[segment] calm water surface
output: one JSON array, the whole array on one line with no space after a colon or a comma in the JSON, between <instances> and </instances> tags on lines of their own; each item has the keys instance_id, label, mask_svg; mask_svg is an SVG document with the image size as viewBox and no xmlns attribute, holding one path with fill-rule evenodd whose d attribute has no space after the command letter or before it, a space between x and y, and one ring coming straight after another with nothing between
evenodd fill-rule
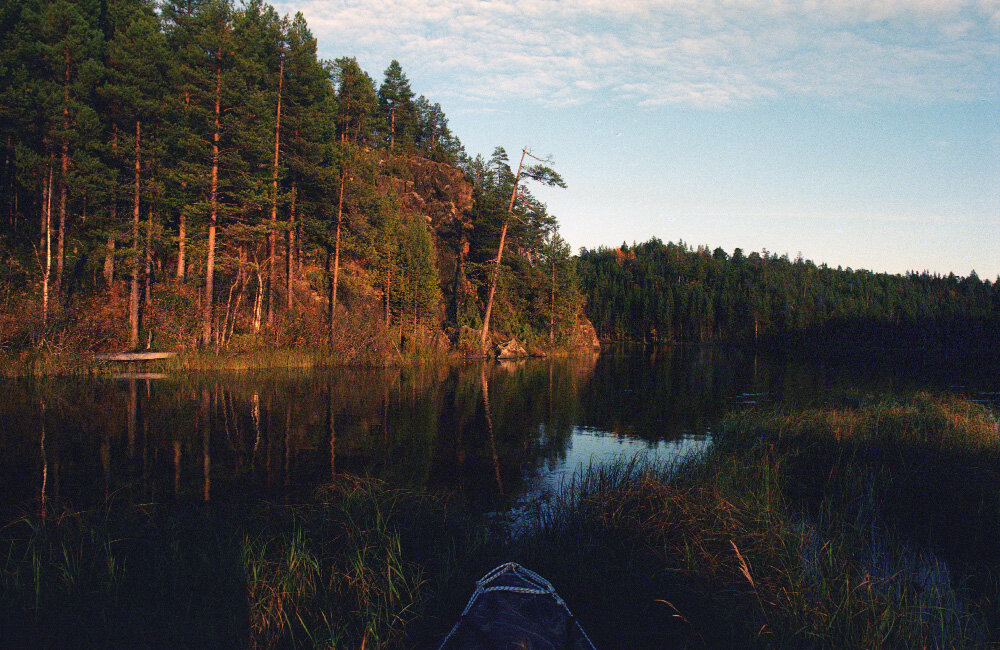
<instances>
[{"instance_id":1,"label":"calm water surface","mask_svg":"<svg viewBox=\"0 0 1000 650\"><path fill-rule=\"evenodd\" d=\"M36 506L43 497L83 509L101 503L111 494L138 502L182 500L212 502L260 499L292 502L306 497L337 473L379 478L391 485L451 491L488 510L503 510L551 491L581 466L639 452L659 457L676 457L699 452L709 446L714 425L727 413L763 402L805 402L827 391L946 390L996 402L1000 386L997 360L928 357L915 351L878 357L860 354L833 362L789 353L765 355L751 351L717 348L614 348L589 358L395 369L341 369L308 373L224 374L0 382L0 521Z\"/></svg>"}]
</instances>

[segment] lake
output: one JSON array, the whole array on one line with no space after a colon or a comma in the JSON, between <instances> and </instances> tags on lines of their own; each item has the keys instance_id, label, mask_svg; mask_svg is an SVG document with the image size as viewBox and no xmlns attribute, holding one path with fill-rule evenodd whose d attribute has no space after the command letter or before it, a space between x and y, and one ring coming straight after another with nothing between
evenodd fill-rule
<instances>
[{"instance_id":1,"label":"lake","mask_svg":"<svg viewBox=\"0 0 1000 650\"><path fill-rule=\"evenodd\" d=\"M6 521L46 499L80 509L100 505L111 495L138 503L181 501L213 503L263 499L289 503L306 498L335 474L374 477L390 485L448 491L487 511L506 512L546 495L581 467L619 454L677 458L699 453L710 445L714 425L728 413L760 404L805 402L830 391L879 392L925 389L958 393L996 403L1000 386L1000 363L993 357L913 351L812 355L789 351L764 353L736 347L609 347L597 356L505 363L474 363L385 369L355 368L258 374L223 373L188 375L123 374L115 377L2 380L0 414L0 516Z\"/></svg>"}]
</instances>

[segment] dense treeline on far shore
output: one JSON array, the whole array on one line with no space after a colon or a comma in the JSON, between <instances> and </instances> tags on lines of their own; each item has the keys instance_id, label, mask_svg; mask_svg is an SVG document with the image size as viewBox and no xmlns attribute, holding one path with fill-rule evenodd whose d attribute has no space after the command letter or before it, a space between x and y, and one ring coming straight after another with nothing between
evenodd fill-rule
<instances>
[{"instance_id":1,"label":"dense treeline on far shore","mask_svg":"<svg viewBox=\"0 0 1000 650\"><path fill-rule=\"evenodd\" d=\"M557 237L556 223L524 185L529 180L562 184L553 171L537 163L515 171L501 147L488 159L467 156L438 104L414 93L398 61L390 62L379 85L351 57L319 60L316 41L301 14L282 17L261 0L28 0L0 6L0 346L15 351L43 346L66 350L165 349L326 346L350 356L385 357L405 347L444 348L475 339L493 302L492 332L553 348L572 334L581 302L568 247Z\"/></svg>"},{"instance_id":2,"label":"dense treeline on far shore","mask_svg":"<svg viewBox=\"0 0 1000 650\"><path fill-rule=\"evenodd\" d=\"M589 317L601 338L637 341L792 340L804 339L879 344L910 344L944 346L996 342L1000 328L1000 282L981 281L974 273L964 277L912 273L901 275L819 266L799 256L794 260L765 251L746 255L738 248L730 255L720 248L713 249L664 242L654 238L644 243L580 251L577 265L585 289Z\"/></svg>"}]
</instances>

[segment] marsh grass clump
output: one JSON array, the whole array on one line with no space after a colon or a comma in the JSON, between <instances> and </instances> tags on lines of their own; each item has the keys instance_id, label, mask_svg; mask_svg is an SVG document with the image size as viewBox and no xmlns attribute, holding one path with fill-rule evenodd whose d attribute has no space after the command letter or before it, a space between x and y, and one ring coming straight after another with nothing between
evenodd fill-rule
<instances>
[{"instance_id":1,"label":"marsh grass clump","mask_svg":"<svg viewBox=\"0 0 1000 650\"><path fill-rule=\"evenodd\" d=\"M342 478L327 486L306 503L283 505L262 503L224 508L171 504L132 506L111 502L98 510L57 512L51 503L44 511L26 515L3 528L0 552L0 647L21 647L84 645L153 645L273 648L293 647L409 647L414 638L431 639L445 623L436 613L432 599L450 587L448 574L488 538L444 497L413 491L390 489L378 481Z\"/></svg>"},{"instance_id":2,"label":"marsh grass clump","mask_svg":"<svg viewBox=\"0 0 1000 650\"><path fill-rule=\"evenodd\" d=\"M68 510L57 503L46 504L41 511L23 516L2 528L0 586L0 645L7 647L48 647L128 645L152 638L173 645L240 643L242 633L241 581L230 558L234 549L227 535L217 528L204 525L203 517L185 508L168 513L159 507L122 505L110 500L103 508L85 511Z\"/></svg>"},{"instance_id":3,"label":"marsh grass clump","mask_svg":"<svg viewBox=\"0 0 1000 650\"><path fill-rule=\"evenodd\" d=\"M885 525L918 546L931 546L950 562L981 564L1000 560L996 537L1000 529L1000 434L996 414L986 407L955 397L936 397L922 392L908 399L888 399L858 407L820 405L797 413L780 411L747 414L727 420L717 441L719 452L749 460L776 459L782 463L782 487L797 509L810 510L855 511L864 522Z\"/></svg>"},{"instance_id":4,"label":"marsh grass clump","mask_svg":"<svg viewBox=\"0 0 1000 650\"><path fill-rule=\"evenodd\" d=\"M435 559L466 526L456 526L445 502L431 495L404 490L391 490L378 481L342 477L320 490L314 503L291 506L271 506L261 513L258 532L244 535L242 558L246 579L251 643L256 647L280 647L296 643L336 647L364 644L369 647L400 647L410 624L419 616L428 616L429 596L434 592L427 583L427 569L436 565Z\"/></svg>"},{"instance_id":5,"label":"marsh grass clump","mask_svg":"<svg viewBox=\"0 0 1000 650\"><path fill-rule=\"evenodd\" d=\"M669 468L630 458L579 473L523 526L509 553L551 579L594 638L606 647L747 647L978 647L999 641L996 615L998 562L995 540L1000 531L997 420L993 411L961 399L918 394L905 399L876 400L852 397L798 411L760 410L736 414L723 423L705 457Z\"/></svg>"},{"instance_id":6,"label":"marsh grass clump","mask_svg":"<svg viewBox=\"0 0 1000 650\"><path fill-rule=\"evenodd\" d=\"M880 619L871 621L872 641L935 646L963 646L997 641L997 577L1000 573L1000 552L995 542L1000 531L1000 435L996 413L988 408L957 397L920 393L903 398L837 397L796 412L782 409L744 413L728 418L717 435L713 461L748 467L770 465L776 468L772 484L747 481L743 491L777 490L790 517L797 518L813 540L806 547L824 550L805 554L811 575L831 578L807 583L811 590L821 585L835 601L837 576L853 576L846 606L865 600L888 603Z\"/></svg>"}]
</instances>

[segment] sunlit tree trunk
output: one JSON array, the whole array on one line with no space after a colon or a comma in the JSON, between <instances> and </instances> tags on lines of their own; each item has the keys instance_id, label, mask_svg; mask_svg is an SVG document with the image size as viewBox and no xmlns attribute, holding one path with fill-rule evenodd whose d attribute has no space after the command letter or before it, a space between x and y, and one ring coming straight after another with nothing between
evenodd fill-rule
<instances>
[{"instance_id":1,"label":"sunlit tree trunk","mask_svg":"<svg viewBox=\"0 0 1000 650\"><path fill-rule=\"evenodd\" d=\"M220 118L221 90L221 64L217 67L214 109L214 125L210 190L210 219L208 229L208 236L206 262L204 301L202 319L202 343L206 346L211 343L212 335L213 289L217 217L218 170L219 164ZM217 60L221 60L222 53L220 49L216 54Z\"/></svg>"},{"instance_id":2,"label":"sunlit tree trunk","mask_svg":"<svg viewBox=\"0 0 1000 650\"><path fill-rule=\"evenodd\" d=\"M286 309L291 310L293 306L293 280L295 269L294 259L295 243L295 198L296 187L293 181L291 192L289 218L289 225L286 230L285 245L286 296Z\"/></svg>"},{"instance_id":3,"label":"sunlit tree trunk","mask_svg":"<svg viewBox=\"0 0 1000 650\"><path fill-rule=\"evenodd\" d=\"M185 259L186 253L186 216L183 210L179 214L178 237L178 251L176 271L176 276L177 280L183 281L185 277L185 270L186 263ZM182 186L186 186L186 183L182 183Z\"/></svg>"},{"instance_id":4,"label":"sunlit tree trunk","mask_svg":"<svg viewBox=\"0 0 1000 650\"><path fill-rule=\"evenodd\" d=\"M105 256L103 271L105 282L109 290L113 289L114 275L114 254L116 243L113 229L117 227L117 193L113 189L110 204L110 227L112 230L108 233L107 240L107 248ZM118 130L116 124L112 124L112 153L113 159L117 160L118 140Z\"/></svg>"},{"instance_id":5,"label":"sunlit tree trunk","mask_svg":"<svg viewBox=\"0 0 1000 650\"><path fill-rule=\"evenodd\" d=\"M259 266L256 271L257 287L252 315L252 324L254 332L259 332L261 326L262 314L262 309L264 286L264 281Z\"/></svg>"},{"instance_id":6,"label":"sunlit tree trunk","mask_svg":"<svg viewBox=\"0 0 1000 650\"><path fill-rule=\"evenodd\" d=\"M153 205L151 200L148 206L146 232L145 252L143 285L144 289L144 305L147 307L151 305L152 264L153 260L153 256L152 235L154 227L153 220Z\"/></svg>"},{"instance_id":7,"label":"sunlit tree trunk","mask_svg":"<svg viewBox=\"0 0 1000 650\"><path fill-rule=\"evenodd\" d=\"M49 308L49 289L52 257L51 252L51 213L52 179L53 175L51 155L50 153L49 169L47 185L45 195L45 203L43 207L44 217L45 258L46 256L43 280L43 324L47 324L47 320Z\"/></svg>"},{"instance_id":8,"label":"sunlit tree trunk","mask_svg":"<svg viewBox=\"0 0 1000 650\"><path fill-rule=\"evenodd\" d=\"M276 216L277 212L278 178L280 143L281 106L283 77L283 67L284 61L282 57L279 66L279 78L275 126L274 160L273 164L272 181L271 229L269 239L269 274L267 296L267 326L273 325L274 309L274 294L277 284L277 269L276 265L277 239Z\"/></svg>"},{"instance_id":9,"label":"sunlit tree trunk","mask_svg":"<svg viewBox=\"0 0 1000 650\"><path fill-rule=\"evenodd\" d=\"M549 337L550 349L553 345L554 341L554 327L555 305L555 261L554 257L551 261L551 284L550 307L550 324Z\"/></svg>"},{"instance_id":10,"label":"sunlit tree trunk","mask_svg":"<svg viewBox=\"0 0 1000 650\"><path fill-rule=\"evenodd\" d=\"M69 147L68 139L69 119L69 92L70 70L69 50L67 46L64 52L65 56L64 82L63 133L61 149L61 184L59 225L57 243L56 278L55 284L57 291L61 289L64 264L65 233L68 185Z\"/></svg>"},{"instance_id":11,"label":"sunlit tree trunk","mask_svg":"<svg viewBox=\"0 0 1000 650\"><path fill-rule=\"evenodd\" d=\"M129 311L129 348L134 349L138 344L139 322L139 249L140 199L140 144L141 124L137 119L136 124L136 134L134 154L134 181L133 204L132 241Z\"/></svg>"},{"instance_id":12,"label":"sunlit tree trunk","mask_svg":"<svg viewBox=\"0 0 1000 650\"><path fill-rule=\"evenodd\" d=\"M113 234L109 233L107 237L105 258L103 266L103 275L106 285L109 290L113 287L114 277L114 266L115 238ZM112 222L116 221L116 210L113 206L110 211Z\"/></svg>"},{"instance_id":13,"label":"sunlit tree trunk","mask_svg":"<svg viewBox=\"0 0 1000 650\"><path fill-rule=\"evenodd\" d=\"M328 298L329 312L327 332L328 342L331 345L333 341L334 325L334 294L332 278L333 260L333 251L328 245L326 248L326 273L328 278L331 278L329 287Z\"/></svg>"},{"instance_id":14,"label":"sunlit tree trunk","mask_svg":"<svg viewBox=\"0 0 1000 650\"><path fill-rule=\"evenodd\" d=\"M331 342L333 334L337 304L337 295L339 276L339 257L343 206L344 184L346 177L342 169L341 173L336 224L334 251L330 305L330 318L329 323Z\"/></svg>"},{"instance_id":15,"label":"sunlit tree trunk","mask_svg":"<svg viewBox=\"0 0 1000 650\"><path fill-rule=\"evenodd\" d=\"M176 274L177 280L184 281L186 273L186 215L183 208L179 214L178 237L178 252ZM186 116L190 106L190 93L185 90L184 95L185 114ZM182 194L186 196L187 185L187 181L181 181Z\"/></svg>"},{"instance_id":16,"label":"sunlit tree trunk","mask_svg":"<svg viewBox=\"0 0 1000 650\"><path fill-rule=\"evenodd\" d=\"M385 285L385 323L387 327L390 325L390 307L391 285L392 257L391 247L387 258Z\"/></svg>"}]
</instances>

